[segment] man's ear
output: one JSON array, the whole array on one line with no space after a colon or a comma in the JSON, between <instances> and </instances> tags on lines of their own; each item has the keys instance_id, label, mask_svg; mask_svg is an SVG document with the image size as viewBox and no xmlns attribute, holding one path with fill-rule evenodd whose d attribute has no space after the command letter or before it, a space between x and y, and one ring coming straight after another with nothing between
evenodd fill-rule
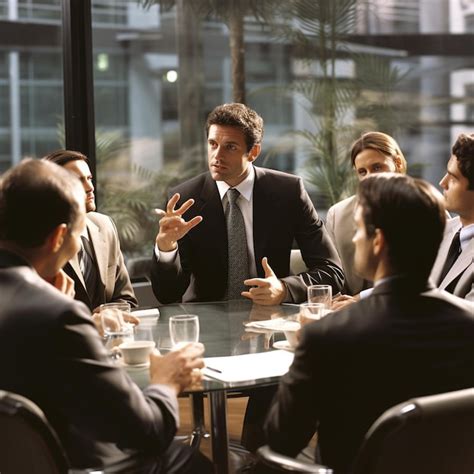
<instances>
[{"instance_id":1,"label":"man's ear","mask_svg":"<svg viewBox=\"0 0 474 474\"><path fill-rule=\"evenodd\" d=\"M48 245L48 249L53 253L57 253L62 246L64 242L65 237L68 231L68 226L64 223L60 224L51 231L46 240L46 244Z\"/></svg>"},{"instance_id":2,"label":"man's ear","mask_svg":"<svg viewBox=\"0 0 474 474\"><path fill-rule=\"evenodd\" d=\"M258 157L261 151L261 145L256 143L248 153L248 161L251 162L255 161Z\"/></svg>"},{"instance_id":3,"label":"man's ear","mask_svg":"<svg viewBox=\"0 0 474 474\"><path fill-rule=\"evenodd\" d=\"M373 240L373 252L376 257L380 257L381 255L384 251L386 247L386 240L382 230L378 228L375 229L375 234Z\"/></svg>"}]
</instances>

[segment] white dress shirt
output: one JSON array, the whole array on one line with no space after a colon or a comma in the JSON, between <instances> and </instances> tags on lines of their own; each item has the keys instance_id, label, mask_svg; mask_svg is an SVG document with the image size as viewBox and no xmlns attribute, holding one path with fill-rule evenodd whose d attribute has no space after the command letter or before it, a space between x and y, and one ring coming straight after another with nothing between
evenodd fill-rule
<instances>
[{"instance_id":1,"label":"white dress shirt","mask_svg":"<svg viewBox=\"0 0 474 474\"><path fill-rule=\"evenodd\" d=\"M249 174L240 184L235 187L240 193L237 203L242 213L244 221L246 233L249 262L249 274L251 278L256 277L257 273L255 257L253 234L253 191L255 179L255 171L253 166L249 164ZM161 251L155 243L155 255L158 261L167 262L173 261L176 257L177 253L177 249L167 252ZM227 192L230 187L225 181L216 181L224 212L228 203Z\"/></svg>"}]
</instances>

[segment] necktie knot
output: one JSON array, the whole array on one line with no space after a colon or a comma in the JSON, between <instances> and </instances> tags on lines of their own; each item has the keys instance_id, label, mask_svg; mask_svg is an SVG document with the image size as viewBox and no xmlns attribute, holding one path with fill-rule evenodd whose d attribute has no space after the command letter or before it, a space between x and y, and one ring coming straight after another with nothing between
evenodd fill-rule
<instances>
[{"instance_id":1,"label":"necktie knot","mask_svg":"<svg viewBox=\"0 0 474 474\"><path fill-rule=\"evenodd\" d=\"M240 193L237 189L233 188L229 188L227 192L229 202L231 205L235 205L237 200L240 195Z\"/></svg>"}]
</instances>

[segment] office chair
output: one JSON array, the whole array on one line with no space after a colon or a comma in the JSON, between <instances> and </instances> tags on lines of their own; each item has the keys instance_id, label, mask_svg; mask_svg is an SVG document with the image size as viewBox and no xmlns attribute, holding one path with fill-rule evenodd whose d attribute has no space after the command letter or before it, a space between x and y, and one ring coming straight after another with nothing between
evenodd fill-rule
<instances>
[{"instance_id":1,"label":"office chair","mask_svg":"<svg viewBox=\"0 0 474 474\"><path fill-rule=\"evenodd\" d=\"M474 388L415 398L388 409L375 421L365 436L354 465L352 474L418 474L422 473L445 474L472 474L474 470ZM263 464L282 471L303 473L326 472L323 467L300 462L274 452L267 445L257 450L257 456Z\"/></svg>"},{"instance_id":2,"label":"office chair","mask_svg":"<svg viewBox=\"0 0 474 474\"><path fill-rule=\"evenodd\" d=\"M44 474L83 474L87 473L102 474L124 473L131 474L138 472L149 462L146 458L138 455L104 467L77 469L71 467L59 439L40 408L30 400L17 394L0 390L0 473L5 474L15 473Z\"/></svg>"},{"instance_id":3,"label":"office chair","mask_svg":"<svg viewBox=\"0 0 474 474\"><path fill-rule=\"evenodd\" d=\"M0 472L11 473L60 474L67 473L69 464L65 453L56 434L47 421L43 413L34 403L22 396L0 390Z\"/></svg>"}]
</instances>

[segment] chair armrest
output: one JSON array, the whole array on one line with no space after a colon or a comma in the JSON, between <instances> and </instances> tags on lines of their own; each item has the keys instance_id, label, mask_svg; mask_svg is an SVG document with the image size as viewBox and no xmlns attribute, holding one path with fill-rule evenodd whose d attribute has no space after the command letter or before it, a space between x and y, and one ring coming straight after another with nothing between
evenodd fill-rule
<instances>
[{"instance_id":1,"label":"chair armrest","mask_svg":"<svg viewBox=\"0 0 474 474\"><path fill-rule=\"evenodd\" d=\"M259 448L256 453L257 458L266 465L270 467L277 468L284 471L288 471L302 473L332 474L333 470L318 464L303 462L295 459L278 453L274 451L267 445L266 445Z\"/></svg>"}]
</instances>

